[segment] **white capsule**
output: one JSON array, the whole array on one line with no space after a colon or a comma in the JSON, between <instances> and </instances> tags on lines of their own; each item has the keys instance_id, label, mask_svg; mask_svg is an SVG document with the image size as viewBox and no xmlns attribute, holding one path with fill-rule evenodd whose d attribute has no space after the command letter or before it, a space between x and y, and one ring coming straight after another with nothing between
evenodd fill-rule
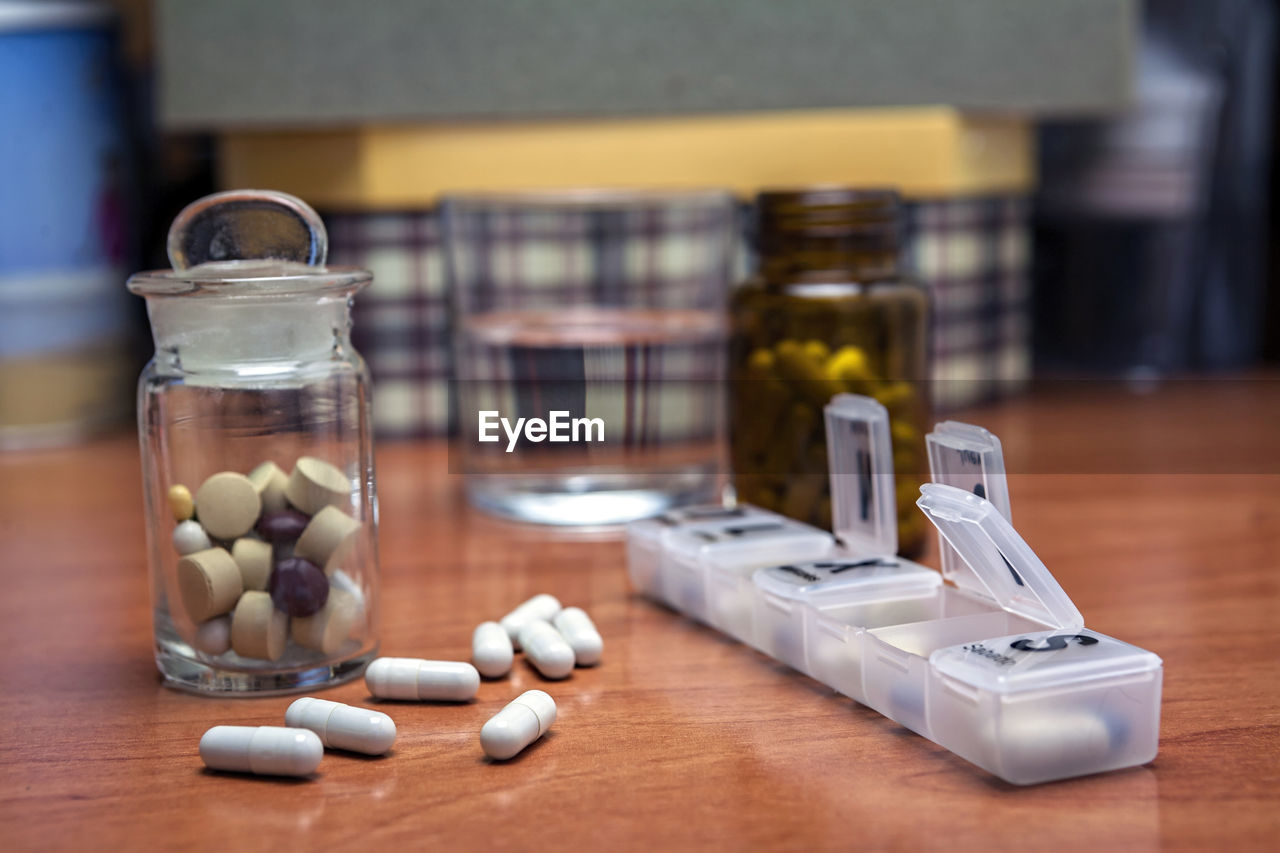
<instances>
[{"instance_id":1,"label":"white capsule","mask_svg":"<svg viewBox=\"0 0 1280 853\"><path fill-rule=\"evenodd\" d=\"M526 623L539 619L549 621L561 608L561 603L554 596L547 594L540 594L529 599L518 606L501 620L501 624L514 644L519 648L519 632Z\"/></svg>"},{"instance_id":2,"label":"white capsule","mask_svg":"<svg viewBox=\"0 0 1280 853\"><path fill-rule=\"evenodd\" d=\"M494 678L506 675L511 668L514 654L512 641L500 623L488 621L478 625L473 634L473 662L480 674L488 678Z\"/></svg>"},{"instance_id":3,"label":"white capsule","mask_svg":"<svg viewBox=\"0 0 1280 853\"><path fill-rule=\"evenodd\" d=\"M480 675L471 663L451 661L433 661L410 658L377 658L368 665L365 675L366 685L374 697L388 699L442 701L466 701L474 698L479 688Z\"/></svg>"},{"instance_id":4,"label":"white capsule","mask_svg":"<svg viewBox=\"0 0 1280 853\"><path fill-rule=\"evenodd\" d=\"M198 651L214 656L226 653L231 648L230 619L225 616L219 616L204 622L197 626L194 638L193 644Z\"/></svg>"},{"instance_id":5,"label":"white capsule","mask_svg":"<svg viewBox=\"0 0 1280 853\"><path fill-rule=\"evenodd\" d=\"M603 648L603 640L592 620L585 611L577 607L570 607L562 610L555 615L553 622L555 629L561 634L572 649L578 666L591 666L600 662Z\"/></svg>"},{"instance_id":6,"label":"white capsule","mask_svg":"<svg viewBox=\"0 0 1280 853\"><path fill-rule=\"evenodd\" d=\"M526 656L544 677L551 679L561 679L566 677L573 671L575 660L574 651L560 634L549 622L540 619L527 623L520 631L520 642Z\"/></svg>"},{"instance_id":7,"label":"white capsule","mask_svg":"<svg viewBox=\"0 0 1280 853\"><path fill-rule=\"evenodd\" d=\"M323 755L323 746L319 737L313 732L306 729L268 726L255 727L233 726L214 726L202 736L199 747L201 759L211 769L267 775L306 776L315 771Z\"/></svg>"},{"instance_id":8,"label":"white capsule","mask_svg":"<svg viewBox=\"0 0 1280 853\"><path fill-rule=\"evenodd\" d=\"M396 728L391 718L382 712L311 697L304 697L293 702L286 711L285 722L287 726L311 730L317 734L325 747L341 749L373 755L380 755L391 749L396 737Z\"/></svg>"},{"instance_id":9,"label":"white capsule","mask_svg":"<svg viewBox=\"0 0 1280 853\"><path fill-rule=\"evenodd\" d=\"M555 721L557 713L555 702L548 694L540 690L529 690L517 697L483 725L480 735L482 749L488 757L497 760L505 760L513 757L544 734Z\"/></svg>"},{"instance_id":10,"label":"white capsule","mask_svg":"<svg viewBox=\"0 0 1280 853\"><path fill-rule=\"evenodd\" d=\"M181 521L174 529L172 536L172 544L179 555L184 556L211 548L212 544L208 535L204 529L197 521L191 520Z\"/></svg>"}]
</instances>

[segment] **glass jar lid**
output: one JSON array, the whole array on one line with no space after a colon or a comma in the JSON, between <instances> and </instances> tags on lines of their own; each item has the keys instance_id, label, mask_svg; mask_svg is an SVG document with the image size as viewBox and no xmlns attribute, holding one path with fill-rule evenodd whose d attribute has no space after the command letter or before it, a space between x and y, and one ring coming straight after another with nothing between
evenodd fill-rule
<instances>
[{"instance_id":1,"label":"glass jar lid","mask_svg":"<svg viewBox=\"0 0 1280 853\"><path fill-rule=\"evenodd\" d=\"M354 267L326 267L328 244L326 230L318 214L302 200L288 194L265 190L236 190L208 195L186 206L173 221L168 234L167 250L173 269L137 273L128 280L129 291L139 295L277 296L352 291L371 281L371 273Z\"/></svg>"}]
</instances>

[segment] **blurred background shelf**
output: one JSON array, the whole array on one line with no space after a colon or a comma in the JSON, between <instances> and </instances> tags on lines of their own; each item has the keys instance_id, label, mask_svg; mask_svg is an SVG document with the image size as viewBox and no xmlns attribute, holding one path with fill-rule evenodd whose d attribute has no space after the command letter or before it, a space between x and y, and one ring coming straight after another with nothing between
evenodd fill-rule
<instances>
[{"instance_id":1,"label":"blurred background shelf","mask_svg":"<svg viewBox=\"0 0 1280 853\"><path fill-rule=\"evenodd\" d=\"M164 226L184 203L215 188L252 185L292 191L319 207L332 231L332 260L369 266L378 278L356 307L356 336L378 379L378 428L385 435L435 435L447 429L451 357L436 203L450 192L592 185L635 187L724 186L745 200L764 186L822 183L894 186L906 193L906 262L933 291L936 401L947 407L1016 391L1031 377L1059 373L1147 379L1196 370L1247 368L1280 351L1280 301L1269 260L1276 10L1267 0L974 0L961 4L864 0L659 0L643 3L388 0L366 5L336 0L124 0L64 3L7 1L29 24L0 31L6 46L45 40L94 60L87 74L56 79L29 60L13 65L47 119L9 111L11 179L42 175L41 207L15 202L3 211L13 251L0 259L1 300L25 310L51 300L29 282L84 277L87 245L111 247L111 281L126 270L163 265ZM121 293L112 306L117 340L141 343L140 309ZM49 151L73 150L76 166L45 177ZM11 394L21 412L0 422L40 426L40 411ZM25 258L48 234L62 235L57 257ZM84 145L76 121L111 142L97 152ZM33 351L11 346L0 355L16 371ZM76 391L66 409L100 405ZM38 28L29 23L54 6L62 10ZM120 367L113 381L122 388L134 371ZM71 346L47 349L57 361Z\"/></svg>"},{"instance_id":2,"label":"blurred background shelf","mask_svg":"<svg viewBox=\"0 0 1280 853\"><path fill-rule=\"evenodd\" d=\"M1115 112L1127 105L1138 4L1135 0L969 0L960 4L928 0L795 0L652 0L642 3L583 3L572 0L511 3L500 0L382 0L374 5L331 0L223 0L161 0L156 8L161 122L170 129L218 129L230 126L307 126L402 121L726 113L788 109L945 104L973 110L1051 114Z\"/></svg>"}]
</instances>

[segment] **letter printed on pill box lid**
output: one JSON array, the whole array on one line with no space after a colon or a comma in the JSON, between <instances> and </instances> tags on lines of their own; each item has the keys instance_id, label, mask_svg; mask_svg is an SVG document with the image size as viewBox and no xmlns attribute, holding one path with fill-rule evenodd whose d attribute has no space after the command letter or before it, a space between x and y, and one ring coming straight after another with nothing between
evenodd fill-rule
<instances>
[{"instance_id":1,"label":"letter printed on pill box lid","mask_svg":"<svg viewBox=\"0 0 1280 853\"><path fill-rule=\"evenodd\" d=\"M1078 630L1085 624L1082 615L1043 563L1012 526L990 502L965 490L941 484L929 483L922 486L917 504L964 561L984 591L1004 609L1056 628ZM977 583L968 588L977 589Z\"/></svg>"},{"instance_id":2,"label":"letter printed on pill box lid","mask_svg":"<svg viewBox=\"0 0 1280 853\"><path fill-rule=\"evenodd\" d=\"M882 404L869 397L851 394L838 394L824 407L832 510L833 532L849 552L861 556L875 557L895 555L898 547L895 484L888 412Z\"/></svg>"},{"instance_id":3,"label":"letter printed on pill box lid","mask_svg":"<svg viewBox=\"0 0 1280 853\"><path fill-rule=\"evenodd\" d=\"M988 500L1006 520L1012 521L1009 494L1001 443L996 435L979 426L953 421L946 421L936 425L926 437L926 442L932 482L956 487ZM940 552L942 575L959 587L986 595L985 585L973 574L953 547L940 535Z\"/></svg>"}]
</instances>

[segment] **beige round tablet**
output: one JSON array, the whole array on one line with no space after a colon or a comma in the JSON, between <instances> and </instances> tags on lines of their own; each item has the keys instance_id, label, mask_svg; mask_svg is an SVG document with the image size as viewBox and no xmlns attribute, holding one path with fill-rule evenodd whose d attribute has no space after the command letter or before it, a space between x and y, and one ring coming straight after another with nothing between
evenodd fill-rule
<instances>
[{"instance_id":1,"label":"beige round tablet","mask_svg":"<svg viewBox=\"0 0 1280 853\"><path fill-rule=\"evenodd\" d=\"M351 633L361 614L361 609L357 601L347 593L331 588L328 599L322 609L311 616L292 619L292 640L300 646L328 655L338 651Z\"/></svg>"},{"instance_id":2,"label":"beige round tablet","mask_svg":"<svg viewBox=\"0 0 1280 853\"><path fill-rule=\"evenodd\" d=\"M249 538L240 538L234 542L231 553L240 570L245 590L265 590L272 567L273 550L271 543Z\"/></svg>"},{"instance_id":3,"label":"beige round tablet","mask_svg":"<svg viewBox=\"0 0 1280 853\"><path fill-rule=\"evenodd\" d=\"M252 529L260 514L262 504L256 488L247 476L229 471L215 474L206 479L195 495L196 514L208 533L218 539L231 540L244 535Z\"/></svg>"},{"instance_id":4,"label":"beige round tablet","mask_svg":"<svg viewBox=\"0 0 1280 853\"><path fill-rule=\"evenodd\" d=\"M289 617L284 613L275 609L270 595L263 591L248 591L241 596L232 615L231 630L231 644L234 651L242 657L275 661L283 655L288 637Z\"/></svg>"},{"instance_id":5,"label":"beige round tablet","mask_svg":"<svg viewBox=\"0 0 1280 853\"><path fill-rule=\"evenodd\" d=\"M248 475L249 480L253 483L260 496L264 513L275 512L285 509L287 505L285 495L285 489L288 483L288 475L274 462L268 461L262 463L253 469Z\"/></svg>"},{"instance_id":6,"label":"beige round tablet","mask_svg":"<svg viewBox=\"0 0 1280 853\"><path fill-rule=\"evenodd\" d=\"M294 554L310 561L324 570L326 574L330 573L347 554L354 543L356 535L361 528L361 523L336 507L328 506L316 513L301 534L295 545Z\"/></svg>"},{"instance_id":7,"label":"beige round tablet","mask_svg":"<svg viewBox=\"0 0 1280 853\"><path fill-rule=\"evenodd\" d=\"M180 596L187 614L193 621L200 623L229 611L235 606L243 588L240 568L230 554L224 548L210 548L183 557L177 564L177 577Z\"/></svg>"},{"instance_id":8,"label":"beige round tablet","mask_svg":"<svg viewBox=\"0 0 1280 853\"><path fill-rule=\"evenodd\" d=\"M300 457L296 463L285 490L288 501L297 509L309 515L314 515L326 506L346 506L350 504L351 482L341 470L330 463L314 457Z\"/></svg>"}]
</instances>

